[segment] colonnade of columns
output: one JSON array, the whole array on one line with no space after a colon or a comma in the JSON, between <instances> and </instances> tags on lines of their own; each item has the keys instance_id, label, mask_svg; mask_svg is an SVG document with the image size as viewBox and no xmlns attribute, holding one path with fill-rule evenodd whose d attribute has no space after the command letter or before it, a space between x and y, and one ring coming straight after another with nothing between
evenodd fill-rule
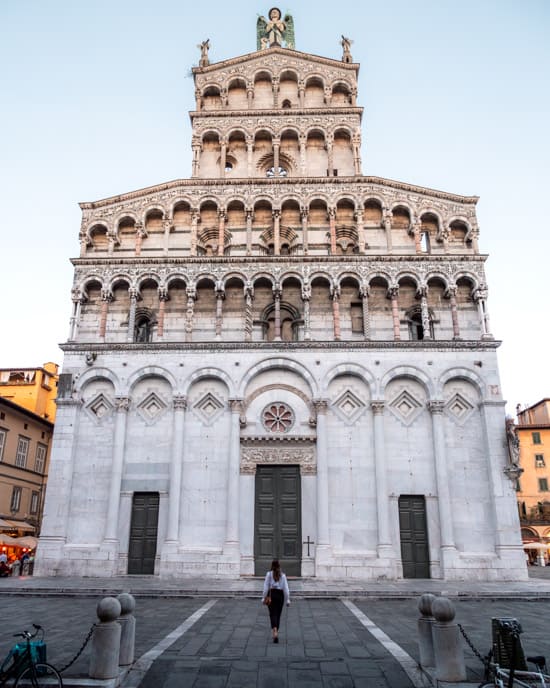
<instances>
[{"instance_id":1,"label":"colonnade of columns","mask_svg":"<svg viewBox=\"0 0 550 688\"><path fill-rule=\"evenodd\" d=\"M272 103L273 108L276 109L282 106L280 102L280 77L274 76L271 81ZM297 83L298 107L302 109L306 108L306 82L300 78ZM255 83L252 81L246 81L247 109L254 109ZM229 106L229 90L224 87L220 89L219 96L222 110L227 110ZM330 107L333 105L333 92L331 86L324 86L323 104ZM349 90L349 106L353 107L356 106L357 90L357 86L351 86ZM199 89L195 91L196 108L199 113L203 110L203 95ZM262 110L266 104L262 104Z\"/></svg>"},{"instance_id":2,"label":"colonnade of columns","mask_svg":"<svg viewBox=\"0 0 550 688\"><path fill-rule=\"evenodd\" d=\"M490 322L486 301L488 293L483 289L476 289L472 296L477 306L482 339L491 339ZM214 330L214 338L218 341L222 341L223 325L223 304L225 297L225 289L222 280L217 280L214 286L215 297ZM197 298L197 289L194 284L186 287L187 304L184 316L185 341L191 341L194 327L195 302ZM254 287L248 282L244 287L244 342L252 341L253 319L252 307L254 296ZM341 339L340 286L334 282L328 287L332 304L333 338L337 342ZM393 285L388 288L388 297L391 302L391 312L394 341L401 341L401 320L398 300L399 286ZM113 293L104 287L101 291L101 302L99 314L98 337L105 342L109 307L113 299ZM427 297L429 287L423 284L418 290L424 339L429 341L432 337L430 316ZM129 307L126 339L129 343L135 341L136 312L139 296L138 290L130 286L129 291ZM367 341L371 339L371 311L369 307L369 287L363 284L358 291L362 304L363 337ZM303 307L304 341L311 341L311 318L310 314L311 286L306 282L300 289ZM69 341L76 341L78 334L78 330L85 298L80 293L73 293L73 307L70 323ZM166 302L169 297L167 288L162 286L158 288L159 303L156 341L163 341L165 337ZM283 289L277 282L273 287L275 341L281 341L281 323L280 312ZM456 286L450 286L446 292L450 305L453 334L453 339L461 339L456 298Z\"/></svg>"}]
</instances>

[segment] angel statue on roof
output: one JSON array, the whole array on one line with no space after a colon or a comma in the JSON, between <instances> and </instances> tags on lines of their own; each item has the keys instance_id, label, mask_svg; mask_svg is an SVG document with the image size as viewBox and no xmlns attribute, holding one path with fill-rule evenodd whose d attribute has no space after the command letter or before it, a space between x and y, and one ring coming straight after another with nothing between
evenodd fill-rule
<instances>
[{"instance_id":1,"label":"angel statue on roof","mask_svg":"<svg viewBox=\"0 0 550 688\"><path fill-rule=\"evenodd\" d=\"M263 50L275 46L286 47L294 50L294 24L292 16L288 13L283 17L279 8L274 7L269 10L267 21L263 16L259 16L257 22L257 50Z\"/></svg>"}]
</instances>

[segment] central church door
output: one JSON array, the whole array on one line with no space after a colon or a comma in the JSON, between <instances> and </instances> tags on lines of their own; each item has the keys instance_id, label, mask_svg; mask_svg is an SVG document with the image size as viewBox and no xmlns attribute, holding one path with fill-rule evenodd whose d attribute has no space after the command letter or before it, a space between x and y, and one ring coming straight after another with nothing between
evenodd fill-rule
<instances>
[{"instance_id":1,"label":"central church door","mask_svg":"<svg viewBox=\"0 0 550 688\"><path fill-rule=\"evenodd\" d=\"M262 576L269 570L273 559L279 559L286 574L294 576L301 576L301 499L300 470L299 466L266 466L258 465L256 472L255 495L255 532L254 541L255 575Z\"/></svg>"}]
</instances>

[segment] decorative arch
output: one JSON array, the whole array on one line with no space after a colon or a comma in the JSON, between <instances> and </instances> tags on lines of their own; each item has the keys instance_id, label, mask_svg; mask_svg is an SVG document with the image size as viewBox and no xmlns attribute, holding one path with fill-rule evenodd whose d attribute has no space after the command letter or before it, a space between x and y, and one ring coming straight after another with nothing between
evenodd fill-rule
<instances>
[{"instance_id":1,"label":"decorative arch","mask_svg":"<svg viewBox=\"0 0 550 688\"><path fill-rule=\"evenodd\" d=\"M305 366L291 359L279 357L277 358L269 358L254 365L245 372L239 384L239 396L243 397L248 385L255 376L265 371L278 368L292 371L301 377L308 383L311 393L312 398L318 397L318 386L316 380Z\"/></svg>"},{"instance_id":2,"label":"decorative arch","mask_svg":"<svg viewBox=\"0 0 550 688\"><path fill-rule=\"evenodd\" d=\"M214 378L224 383L228 391L229 397L235 397L234 384L230 377L222 369L211 367L207 367L198 370L192 373L185 381L183 386L184 394L187 395L192 385L200 380L207 378Z\"/></svg>"},{"instance_id":3,"label":"decorative arch","mask_svg":"<svg viewBox=\"0 0 550 688\"><path fill-rule=\"evenodd\" d=\"M322 382L322 395L326 396L330 383L339 376L348 375L356 377L366 384L372 397L373 397L376 387L376 381L373 375L367 369L360 365L352 363L343 363L335 366L328 371Z\"/></svg>"},{"instance_id":4,"label":"decorative arch","mask_svg":"<svg viewBox=\"0 0 550 688\"><path fill-rule=\"evenodd\" d=\"M105 379L109 381L113 386L115 390L115 395L119 396L123 394L124 390L121 388L121 384L118 378L114 372L107 368L99 367L92 367L79 376L75 381L75 390L78 392L82 392L88 384L96 380Z\"/></svg>"},{"instance_id":5,"label":"decorative arch","mask_svg":"<svg viewBox=\"0 0 550 688\"><path fill-rule=\"evenodd\" d=\"M462 367L455 367L447 370L442 373L437 381L437 396L441 397L446 384L454 379L461 379L470 383L475 387L479 394L481 399L486 399L486 386L482 378L475 371Z\"/></svg>"},{"instance_id":6,"label":"decorative arch","mask_svg":"<svg viewBox=\"0 0 550 688\"><path fill-rule=\"evenodd\" d=\"M166 369L159 366L150 365L137 370L128 378L127 385L128 392L130 393L137 384L139 382L150 377L155 377L165 379L170 385L174 394L177 387L177 382L174 376Z\"/></svg>"},{"instance_id":7,"label":"decorative arch","mask_svg":"<svg viewBox=\"0 0 550 688\"><path fill-rule=\"evenodd\" d=\"M434 385L430 378L420 369L414 366L408 366L397 366L389 370L382 379L379 384L379 394L381 398L384 398L386 389L390 382L398 378L410 378L420 383L424 389L429 399L430 398L434 398Z\"/></svg>"}]
</instances>

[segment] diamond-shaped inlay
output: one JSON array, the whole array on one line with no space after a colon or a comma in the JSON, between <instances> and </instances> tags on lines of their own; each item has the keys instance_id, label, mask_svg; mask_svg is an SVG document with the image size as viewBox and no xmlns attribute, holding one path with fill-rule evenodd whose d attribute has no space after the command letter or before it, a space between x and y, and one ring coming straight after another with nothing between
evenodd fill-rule
<instances>
[{"instance_id":1,"label":"diamond-shaped inlay","mask_svg":"<svg viewBox=\"0 0 550 688\"><path fill-rule=\"evenodd\" d=\"M367 405L358 396L348 389L341 393L332 404L332 408L341 419L347 424L353 424L364 411Z\"/></svg>"},{"instance_id":2,"label":"diamond-shaped inlay","mask_svg":"<svg viewBox=\"0 0 550 688\"><path fill-rule=\"evenodd\" d=\"M137 410L141 417L149 424L153 423L163 414L167 407L167 405L155 392L151 392L137 405Z\"/></svg>"},{"instance_id":3,"label":"diamond-shaped inlay","mask_svg":"<svg viewBox=\"0 0 550 688\"><path fill-rule=\"evenodd\" d=\"M85 408L88 413L96 422L100 422L106 418L112 413L114 406L106 396L102 393L100 393L87 404Z\"/></svg>"},{"instance_id":4,"label":"diamond-shaped inlay","mask_svg":"<svg viewBox=\"0 0 550 688\"><path fill-rule=\"evenodd\" d=\"M205 424L209 425L214 422L223 411L224 407L223 402L210 392L208 392L198 400L193 406L193 410Z\"/></svg>"},{"instance_id":5,"label":"diamond-shaped inlay","mask_svg":"<svg viewBox=\"0 0 550 688\"><path fill-rule=\"evenodd\" d=\"M445 405L445 413L460 424L463 424L471 414L475 407L471 402L459 393L455 393L447 402Z\"/></svg>"},{"instance_id":6,"label":"diamond-shaped inlay","mask_svg":"<svg viewBox=\"0 0 550 688\"><path fill-rule=\"evenodd\" d=\"M422 410L422 404L410 393L406 390L404 390L389 403L389 408L394 415L402 422L406 425L410 425L412 423Z\"/></svg>"}]
</instances>

